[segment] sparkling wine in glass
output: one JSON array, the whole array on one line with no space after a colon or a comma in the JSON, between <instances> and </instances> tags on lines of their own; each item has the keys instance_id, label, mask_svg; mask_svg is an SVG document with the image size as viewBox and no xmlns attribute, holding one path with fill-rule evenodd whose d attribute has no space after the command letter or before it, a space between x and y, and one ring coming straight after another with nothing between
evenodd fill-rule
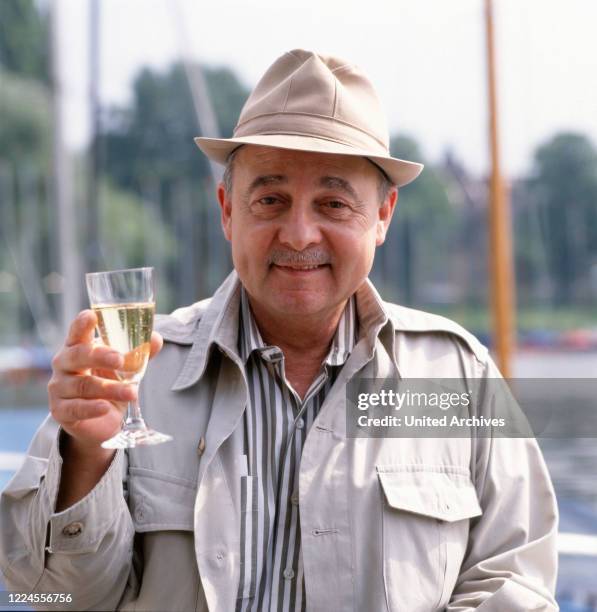
<instances>
[{"instance_id":1,"label":"sparkling wine in glass","mask_svg":"<svg viewBox=\"0 0 597 612\"><path fill-rule=\"evenodd\" d=\"M86 283L91 306L98 318L98 330L103 342L123 354L124 362L122 369L115 371L118 379L128 384L133 384L138 386L145 373L149 357L155 309L153 268L139 268L86 274ZM135 446L157 444L171 440L171 436L158 432L147 427L137 399L128 403L127 414L121 431L113 437L103 442L101 446L105 448L131 448Z\"/></svg>"}]
</instances>

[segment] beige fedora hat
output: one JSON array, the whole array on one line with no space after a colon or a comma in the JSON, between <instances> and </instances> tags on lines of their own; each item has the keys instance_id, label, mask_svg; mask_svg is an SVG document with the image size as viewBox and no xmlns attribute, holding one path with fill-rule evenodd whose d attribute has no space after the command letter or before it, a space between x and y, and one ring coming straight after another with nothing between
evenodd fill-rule
<instances>
[{"instance_id":1,"label":"beige fedora hat","mask_svg":"<svg viewBox=\"0 0 597 612\"><path fill-rule=\"evenodd\" d=\"M232 138L226 139L199 137L194 139L199 148L213 161L224 164L232 151L245 144L249 144L296 150L366 157L381 167L395 185L403 186L415 179L423 168L423 164L392 158L389 153L388 129L382 108L372 84L359 68L336 57L326 56L297 48L286 53L274 62L251 93L242 110Z\"/></svg>"}]
</instances>

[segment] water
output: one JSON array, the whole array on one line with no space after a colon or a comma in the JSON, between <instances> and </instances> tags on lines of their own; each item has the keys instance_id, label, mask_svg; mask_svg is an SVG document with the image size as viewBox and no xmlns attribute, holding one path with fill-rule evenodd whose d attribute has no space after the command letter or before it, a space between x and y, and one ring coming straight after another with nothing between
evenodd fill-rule
<instances>
[{"instance_id":1,"label":"water","mask_svg":"<svg viewBox=\"0 0 597 612\"><path fill-rule=\"evenodd\" d=\"M16 459L12 453L22 453L26 452L33 435L48 413L47 407L44 406L11 408L0 408L0 489L4 488L15 470L7 467L7 463L13 468Z\"/></svg>"},{"instance_id":2,"label":"water","mask_svg":"<svg viewBox=\"0 0 597 612\"><path fill-rule=\"evenodd\" d=\"M45 406L35 406L33 407L11 408L4 408L0 409L0 452L25 452L36 430L48 414L48 408Z\"/></svg>"},{"instance_id":3,"label":"water","mask_svg":"<svg viewBox=\"0 0 597 612\"><path fill-rule=\"evenodd\" d=\"M589 531L584 530L579 532L597 534L597 440L592 438L541 439L537 440L543 452L561 506L573 501L587 506L596 518ZM514 360L513 368L515 376L521 378L544 378L568 380L573 384L573 379L597 379L597 353L541 352L518 352ZM566 406L562 406L562 413L565 417Z\"/></svg>"},{"instance_id":4,"label":"water","mask_svg":"<svg viewBox=\"0 0 597 612\"><path fill-rule=\"evenodd\" d=\"M11 475L12 476L13 472L6 470L0 470L0 490L4 489L4 488L10 479Z\"/></svg>"}]
</instances>

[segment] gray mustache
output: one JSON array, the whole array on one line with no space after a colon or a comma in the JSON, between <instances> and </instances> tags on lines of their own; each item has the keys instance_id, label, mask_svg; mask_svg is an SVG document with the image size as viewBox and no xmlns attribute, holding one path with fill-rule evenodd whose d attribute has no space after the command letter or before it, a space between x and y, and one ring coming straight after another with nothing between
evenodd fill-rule
<instances>
[{"instance_id":1,"label":"gray mustache","mask_svg":"<svg viewBox=\"0 0 597 612\"><path fill-rule=\"evenodd\" d=\"M283 265L321 265L330 263L330 258L327 252L321 249L311 249L311 250L296 252L298 251L279 250L275 250L270 253L268 259L268 264Z\"/></svg>"}]
</instances>

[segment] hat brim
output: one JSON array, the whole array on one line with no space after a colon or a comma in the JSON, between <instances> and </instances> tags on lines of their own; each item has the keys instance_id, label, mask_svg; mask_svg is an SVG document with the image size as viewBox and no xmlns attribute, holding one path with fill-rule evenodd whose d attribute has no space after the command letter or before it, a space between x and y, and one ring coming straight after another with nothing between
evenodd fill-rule
<instances>
[{"instance_id":1,"label":"hat brim","mask_svg":"<svg viewBox=\"0 0 597 612\"><path fill-rule=\"evenodd\" d=\"M195 143L208 158L220 164L225 164L231 152L240 146L248 144L301 151L365 157L373 161L380 166L396 186L401 187L413 181L423 170L423 164L386 156L372 155L370 151L360 150L350 146L330 140L301 135L271 134L240 137L228 139L222 139L203 137L194 138Z\"/></svg>"}]
</instances>

